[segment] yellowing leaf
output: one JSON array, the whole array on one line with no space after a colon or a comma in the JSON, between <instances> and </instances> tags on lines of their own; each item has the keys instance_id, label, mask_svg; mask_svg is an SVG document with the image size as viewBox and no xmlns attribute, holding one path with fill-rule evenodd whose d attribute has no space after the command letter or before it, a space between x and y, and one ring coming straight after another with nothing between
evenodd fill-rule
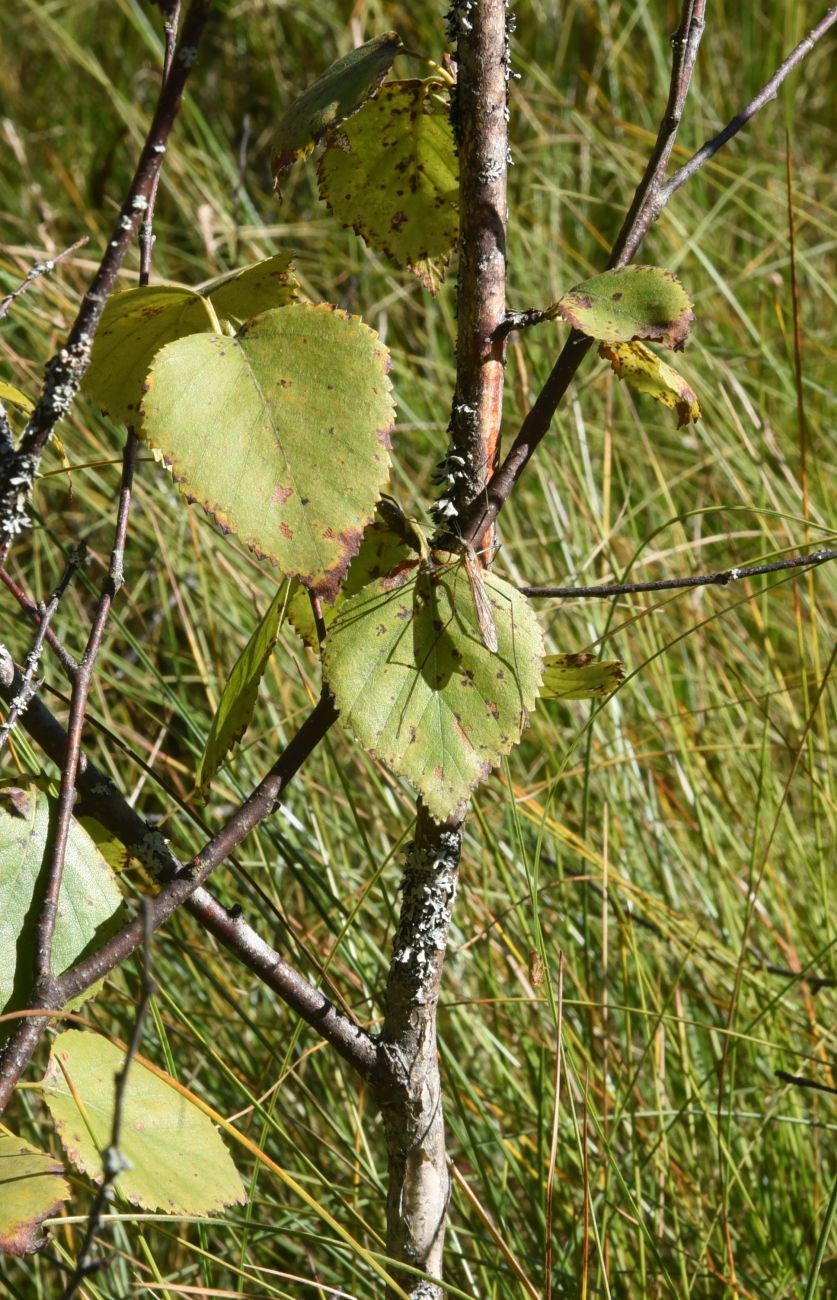
<instances>
[{"instance_id":1,"label":"yellowing leaf","mask_svg":"<svg viewBox=\"0 0 837 1300\"><path fill-rule=\"evenodd\" d=\"M82 384L82 391L91 397L114 421L134 425L138 423L138 410L145 378L155 354L166 344L190 334L214 329L213 315L201 295L189 289L172 286L146 286L112 294L107 302L94 340L90 363Z\"/></svg>"},{"instance_id":2,"label":"yellowing leaf","mask_svg":"<svg viewBox=\"0 0 837 1300\"><path fill-rule=\"evenodd\" d=\"M222 277L202 287L201 295L209 298L218 316L222 318L232 318L242 321L252 318L264 311L291 303L297 296L298 282L291 269L292 254L279 254Z\"/></svg>"},{"instance_id":3,"label":"yellowing leaf","mask_svg":"<svg viewBox=\"0 0 837 1300\"><path fill-rule=\"evenodd\" d=\"M625 678L625 667L620 661L599 661L590 653L545 655L543 669L543 680L540 692L541 699L589 699L609 695Z\"/></svg>"},{"instance_id":4,"label":"yellowing leaf","mask_svg":"<svg viewBox=\"0 0 837 1300\"><path fill-rule=\"evenodd\" d=\"M218 1213L224 1206L244 1201L242 1182L227 1150L210 1119L182 1093L136 1059L129 1070L123 1110L120 1152L131 1165L116 1180L117 1190L132 1204L173 1214L200 1215ZM41 1089L68 1159L78 1169L96 1182L102 1179L102 1150L108 1146L112 1135L115 1076L124 1063L124 1053L100 1035L69 1029L55 1039Z\"/></svg>"},{"instance_id":5,"label":"yellowing leaf","mask_svg":"<svg viewBox=\"0 0 837 1300\"><path fill-rule=\"evenodd\" d=\"M679 428L699 419L701 414L700 404L694 392L676 369L665 362L649 348L640 342L619 344L601 344L599 351L602 357L609 360L614 371L620 379L624 379L639 392L649 395L677 413Z\"/></svg>"},{"instance_id":6,"label":"yellowing leaf","mask_svg":"<svg viewBox=\"0 0 837 1300\"><path fill-rule=\"evenodd\" d=\"M38 1251L45 1245L46 1238L40 1231L43 1220L58 1214L62 1204L70 1198L70 1187L63 1175L63 1164L48 1153L33 1147L11 1133L3 1132L0 1136L0 1252L18 1257Z\"/></svg>"},{"instance_id":7,"label":"yellowing leaf","mask_svg":"<svg viewBox=\"0 0 837 1300\"><path fill-rule=\"evenodd\" d=\"M373 38L335 62L290 105L279 124L274 142L273 174L276 188L283 175L296 160L307 156L326 132L355 113L382 82L402 46L398 34L390 31Z\"/></svg>"},{"instance_id":8,"label":"yellowing leaf","mask_svg":"<svg viewBox=\"0 0 837 1300\"><path fill-rule=\"evenodd\" d=\"M657 267L632 265L593 277L574 287L555 304L549 313L559 315L575 328L590 337L609 343L629 342L636 339L652 339L674 350L682 347L694 319L689 299L679 281L672 273Z\"/></svg>"},{"instance_id":9,"label":"yellowing leaf","mask_svg":"<svg viewBox=\"0 0 837 1300\"><path fill-rule=\"evenodd\" d=\"M408 268L435 294L458 238L458 163L449 116L449 97L436 80L389 81L347 124L332 132L318 168L321 194L339 220L364 238L374 248L389 255L398 265Z\"/></svg>"},{"instance_id":10,"label":"yellowing leaf","mask_svg":"<svg viewBox=\"0 0 837 1300\"><path fill-rule=\"evenodd\" d=\"M150 370L142 406L142 437L165 458L186 499L199 502L223 529L234 532L244 544L332 602L389 474L389 437L393 416L388 353L372 329L329 305L293 304L264 312L245 324L235 337L203 333L173 342L158 353Z\"/></svg>"},{"instance_id":11,"label":"yellowing leaf","mask_svg":"<svg viewBox=\"0 0 837 1300\"><path fill-rule=\"evenodd\" d=\"M432 569L416 558L409 567L370 583L342 605L329 630L324 646L324 672L343 721L365 748L395 772L407 778L421 794L432 817L439 822L464 810L471 791L518 742L539 689L543 638L529 602L508 583L488 572L483 577L484 594L491 607L498 651L487 648L462 560L434 554Z\"/></svg>"}]
</instances>

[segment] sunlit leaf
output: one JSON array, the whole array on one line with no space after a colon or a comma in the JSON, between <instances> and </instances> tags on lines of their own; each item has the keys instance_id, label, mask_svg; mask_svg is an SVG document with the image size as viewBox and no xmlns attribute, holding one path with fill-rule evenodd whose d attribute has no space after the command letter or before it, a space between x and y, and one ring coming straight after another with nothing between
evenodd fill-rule
<instances>
[{"instance_id":1,"label":"sunlit leaf","mask_svg":"<svg viewBox=\"0 0 837 1300\"><path fill-rule=\"evenodd\" d=\"M433 293L438 287L458 236L458 163L449 116L449 97L437 80L388 82L351 120L330 135L318 169L321 194L339 220L364 238L372 247L389 255L398 265L411 269Z\"/></svg>"},{"instance_id":2,"label":"sunlit leaf","mask_svg":"<svg viewBox=\"0 0 837 1300\"><path fill-rule=\"evenodd\" d=\"M682 347L694 319L690 302L681 284L673 274L658 267L633 265L593 277L574 287L550 309L584 334L607 343L619 343L649 338L675 350Z\"/></svg>"},{"instance_id":3,"label":"sunlit leaf","mask_svg":"<svg viewBox=\"0 0 837 1300\"><path fill-rule=\"evenodd\" d=\"M324 671L344 723L371 754L416 786L436 821L464 810L471 791L519 740L539 690L543 639L530 604L513 586L492 574L484 575L485 591L493 612L498 648L496 654L485 646L463 562L457 558L436 556L433 572L417 559L398 572L372 582L343 604L327 635L324 652Z\"/></svg>"},{"instance_id":4,"label":"sunlit leaf","mask_svg":"<svg viewBox=\"0 0 837 1300\"><path fill-rule=\"evenodd\" d=\"M1 1132L0 1137L0 1252L19 1257L38 1251L47 1241L40 1227L45 1219L57 1215L62 1204L70 1198L70 1187L63 1175L63 1164L48 1153L31 1146L11 1133Z\"/></svg>"},{"instance_id":5,"label":"sunlit leaf","mask_svg":"<svg viewBox=\"0 0 837 1300\"><path fill-rule=\"evenodd\" d=\"M545 655L543 663L543 680L540 692L541 699L589 699L609 695L625 678L625 667L620 661L600 661L591 653Z\"/></svg>"},{"instance_id":6,"label":"sunlit leaf","mask_svg":"<svg viewBox=\"0 0 837 1300\"><path fill-rule=\"evenodd\" d=\"M173 1214L201 1215L217 1213L225 1206L243 1201L243 1185L230 1156L211 1120L182 1093L136 1059L131 1063L124 1100L119 1152L131 1166L116 1179L117 1190L132 1204ZM56 1037L41 1087L67 1158L80 1171L95 1181L102 1179L102 1150L111 1143L116 1075L125 1060L123 1052L100 1035L70 1029Z\"/></svg>"},{"instance_id":7,"label":"sunlit leaf","mask_svg":"<svg viewBox=\"0 0 837 1300\"><path fill-rule=\"evenodd\" d=\"M281 586L247 643L232 670L222 693L198 767L196 785L203 794L231 748L241 739L250 723L258 694L258 688L276 641L280 622L287 595L285 588Z\"/></svg>"},{"instance_id":8,"label":"sunlit leaf","mask_svg":"<svg viewBox=\"0 0 837 1300\"><path fill-rule=\"evenodd\" d=\"M388 377L389 356L376 334L359 320L328 305L294 305L265 312L244 325L236 337L198 334L166 346L154 359L142 408L142 435L166 460L187 499L198 501L223 529L234 532L243 543L328 600L333 600L388 476L393 405Z\"/></svg>"},{"instance_id":9,"label":"sunlit leaf","mask_svg":"<svg viewBox=\"0 0 837 1300\"><path fill-rule=\"evenodd\" d=\"M138 409L146 376L155 354L162 346L185 336L214 328L212 313L201 295L189 289L171 286L147 286L111 294L107 302L94 340L90 363L82 384L82 391L91 397L114 421L132 425L138 423Z\"/></svg>"},{"instance_id":10,"label":"sunlit leaf","mask_svg":"<svg viewBox=\"0 0 837 1300\"><path fill-rule=\"evenodd\" d=\"M203 286L201 290L202 295L208 297L219 317L244 321L270 309L287 305L296 299L299 284L291 269L292 254L281 254L258 262Z\"/></svg>"},{"instance_id":11,"label":"sunlit leaf","mask_svg":"<svg viewBox=\"0 0 837 1300\"><path fill-rule=\"evenodd\" d=\"M599 350L601 356L610 361L614 371L620 379L624 379L639 392L649 395L669 408L676 411L679 428L699 419L701 414L700 404L694 392L677 370L665 362L647 346L638 342L619 344L601 344Z\"/></svg>"},{"instance_id":12,"label":"sunlit leaf","mask_svg":"<svg viewBox=\"0 0 837 1300\"><path fill-rule=\"evenodd\" d=\"M335 62L290 105L279 124L274 142L273 175L277 187L282 176L296 160L305 157L328 130L352 115L382 82L402 46L398 34L390 31L373 38Z\"/></svg>"},{"instance_id":13,"label":"sunlit leaf","mask_svg":"<svg viewBox=\"0 0 837 1300\"><path fill-rule=\"evenodd\" d=\"M35 926L44 887L45 862L55 811L55 801L34 785L29 788L7 787L0 789L0 1011L20 1010L29 1004L35 969ZM100 945L117 926L123 900L115 878L90 836L76 821L71 821L52 947L53 972L59 976L91 949ZM91 997L96 989L90 989L84 997Z\"/></svg>"}]
</instances>

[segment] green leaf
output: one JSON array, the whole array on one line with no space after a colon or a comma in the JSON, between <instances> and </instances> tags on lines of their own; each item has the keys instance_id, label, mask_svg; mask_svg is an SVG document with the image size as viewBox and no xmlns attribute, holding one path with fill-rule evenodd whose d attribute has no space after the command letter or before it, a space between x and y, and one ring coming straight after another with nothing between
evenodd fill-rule
<instances>
[{"instance_id":1,"label":"green leaf","mask_svg":"<svg viewBox=\"0 0 837 1300\"><path fill-rule=\"evenodd\" d=\"M243 1185L231 1158L213 1123L195 1104L154 1071L135 1059L130 1066L124 1101L119 1153L131 1164L116 1180L116 1189L132 1204L173 1214L200 1215L216 1213L228 1204L243 1202ZM70 1029L56 1037L41 1088L69 1162L92 1180L102 1181L102 1151L111 1143L115 1076L124 1063L124 1052L99 1035ZM73 1084L74 1098L64 1071Z\"/></svg>"},{"instance_id":2,"label":"green leaf","mask_svg":"<svg viewBox=\"0 0 837 1300\"><path fill-rule=\"evenodd\" d=\"M3 1131L0 1135L0 1252L17 1257L36 1252L46 1244L46 1236L40 1232L42 1221L59 1213L62 1204L71 1197L70 1187L63 1175L63 1165L48 1153L37 1149L11 1133Z\"/></svg>"},{"instance_id":3,"label":"green leaf","mask_svg":"<svg viewBox=\"0 0 837 1300\"><path fill-rule=\"evenodd\" d=\"M290 105L280 122L274 141L273 175L276 189L282 176L296 160L307 156L327 131L353 114L383 81L402 45L398 34L390 30L370 40L334 63Z\"/></svg>"},{"instance_id":4,"label":"green leaf","mask_svg":"<svg viewBox=\"0 0 837 1300\"><path fill-rule=\"evenodd\" d=\"M56 803L34 786L30 788L7 787L0 789L0 1011L21 1010L29 1004L34 974L35 950L35 928L39 903L43 895L45 860ZM52 950L54 975L60 975L113 932L118 924L122 898L114 877L90 836L75 820L70 826ZM95 990L88 990L82 1001L92 996Z\"/></svg>"},{"instance_id":5,"label":"green leaf","mask_svg":"<svg viewBox=\"0 0 837 1300\"><path fill-rule=\"evenodd\" d=\"M161 347L177 339L214 328L214 318L205 300L191 289L169 286L146 286L113 294L107 301L99 328L95 334L90 363L82 384L82 391L92 398L115 421L131 425L136 424L145 379L154 356Z\"/></svg>"},{"instance_id":6,"label":"green leaf","mask_svg":"<svg viewBox=\"0 0 837 1300\"><path fill-rule=\"evenodd\" d=\"M543 663L543 681L540 693L541 699L590 699L605 696L615 690L625 677L625 666L619 661L600 661L591 653L547 655Z\"/></svg>"},{"instance_id":7,"label":"green leaf","mask_svg":"<svg viewBox=\"0 0 837 1300\"><path fill-rule=\"evenodd\" d=\"M374 248L387 254L399 265L411 269L432 293L436 292L458 237L458 163L449 116L449 97L437 80L390 81L345 125L332 132L318 167L321 197L328 202L337 219L363 237Z\"/></svg>"},{"instance_id":8,"label":"green leaf","mask_svg":"<svg viewBox=\"0 0 837 1300\"><path fill-rule=\"evenodd\" d=\"M0 380L0 402L9 404L29 415L34 409L34 404L23 392L7 382Z\"/></svg>"},{"instance_id":9,"label":"green leaf","mask_svg":"<svg viewBox=\"0 0 837 1300\"><path fill-rule=\"evenodd\" d=\"M558 301L551 310L585 335L609 343L621 343L639 339L651 339L673 349L682 347L694 319L690 302L680 282L673 274L658 267L633 265L617 270L612 270L591 278L574 287Z\"/></svg>"},{"instance_id":10,"label":"green leaf","mask_svg":"<svg viewBox=\"0 0 837 1300\"><path fill-rule=\"evenodd\" d=\"M529 602L510 584L490 573L483 577L496 628L498 648L496 654L484 646L478 615L462 561L435 553L433 571L418 560L394 574L372 582L342 606L330 628L324 645L324 672L345 725L371 754L416 786L434 819L441 821L464 810L471 791L519 740L539 690L543 638Z\"/></svg>"},{"instance_id":11,"label":"green leaf","mask_svg":"<svg viewBox=\"0 0 837 1300\"><path fill-rule=\"evenodd\" d=\"M388 353L371 328L331 306L294 304L265 312L243 326L236 337L202 334L179 340L158 353L150 371L142 407L142 437L162 453L187 499L199 501L223 528L327 600L333 600L388 475L390 440L393 417Z\"/></svg>"},{"instance_id":12,"label":"green leaf","mask_svg":"<svg viewBox=\"0 0 837 1300\"><path fill-rule=\"evenodd\" d=\"M376 517L365 531L359 552L353 560L333 606L323 605L322 610L324 625L328 628L346 599L359 591L370 582L389 573L400 563L415 564L415 549L405 544L403 532L397 531L382 518ZM307 644L315 649L318 645L317 632L309 596L305 589L298 586L288 603L288 617L298 633Z\"/></svg>"},{"instance_id":13,"label":"green leaf","mask_svg":"<svg viewBox=\"0 0 837 1300\"><path fill-rule=\"evenodd\" d=\"M257 697L259 685L277 638L280 621L287 598L286 588L282 585L248 641L232 670L222 693L198 767L196 782L201 795L205 795L209 784L229 751L243 736L251 720Z\"/></svg>"},{"instance_id":14,"label":"green leaf","mask_svg":"<svg viewBox=\"0 0 837 1300\"><path fill-rule=\"evenodd\" d=\"M270 309L288 305L297 298L298 282L291 269L292 254L281 254L261 261L203 286L202 295L209 298L218 317L243 321Z\"/></svg>"},{"instance_id":15,"label":"green leaf","mask_svg":"<svg viewBox=\"0 0 837 1300\"><path fill-rule=\"evenodd\" d=\"M620 379L624 379L639 392L649 395L677 413L679 428L699 419L701 415L700 404L694 392L677 370L663 361L650 348L638 342L619 344L600 344L599 354L609 361L614 371Z\"/></svg>"}]
</instances>

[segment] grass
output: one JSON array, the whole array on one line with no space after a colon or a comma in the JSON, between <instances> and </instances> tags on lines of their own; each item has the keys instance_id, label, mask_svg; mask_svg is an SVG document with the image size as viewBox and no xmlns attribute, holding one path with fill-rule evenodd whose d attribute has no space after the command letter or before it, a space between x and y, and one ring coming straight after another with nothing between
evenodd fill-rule
<instances>
[{"instance_id":1,"label":"grass","mask_svg":"<svg viewBox=\"0 0 837 1300\"><path fill-rule=\"evenodd\" d=\"M836 575L826 566L809 576L763 578L737 587L541 607L550 650L600 649L627 662L630 678L606 706L544 704L506 767L478 792L469 824L439 1024L451 1154L473 1197L454 1184L446 1270L453 1294L499 1300L525 1293L509 1257L541 1295L549 1239L555 1296L787 1298L836 1295L834 1097L779 1081L776 1070L834 1085L837 918L834 894L833 642ZM829 539L834 301L833 139L827 40L748 129L677 197L648 238L641 257L673 268L693 294L698 323L681 367L703 401L703 420L688 431L588 361L503 519L499 571L522 583L662 577L767 560ZM287 247L297 248L305 294L357 310L388 342L399 409L393 489L409 508L426 505L448 418L455 325L451 285L434 301L327 218L309 165L289 175L281 209L269 193L270 133L279 106L360 33L397 28L410 46L439 57L443 26L432 5L222 3L167 161L156 229L155 274L193 282ZM150 459L142 465L122 594L91 699L87 745L124 791L188 855L257 781L307 710L318 667L289 630L280 639L251 729L203 810L193 804L194 771L227 672L275 590L275 577L183 503ZM27 0L3 14L0 286L11 288L36 258L88 234L89 245L16 303L0 334L0 376L33 392L43 362L66 331L125 187L155 92L160 46L154 12L133 1L75 4ZM517 308L544 303L601 266L653 139L665 92L673 4L521 4L514 46L509 302ZM259 1144L368 1250L382 1251L384 1168L379 1118L342 1062L180 916L153 946L159 993L143 1049ZM398 856L415 814L412 795L335 730L278 811L213 883L313 979L321 967L364 1023L375 1025L398 901ZM320 1217L242 1148L234 1153L251 1195L247 1206L202 1224L114 1210L107 1269L86 1285L91 1300L184 1293L267 1297L375 1293L373 1274ZM121 431L80 405L43 467L36 526L11 557L14 574L40 598L52 590L70 543L84 536L92 561L61 607L60 635L78 651L110 548ZM820 7L714 4L677 155L681 159L741 106L816 19ZM6 1267L11 1297L56 1297L83 1230L78 1217L55 1223L47 1251ZM544 326L511 345L504 427L511 436L555 359L557 326ZM140 984L137 966L126 966L85 1014L90 1023L127 1037ZM785 140L791 141L803 365L795 374ZM22 1091L7 1116L17 1133L58 1149L34 1094ZM3 636L20 660L32 633L4 595ZM56 665L46 661L47 688L60 714L65 688ZM21 743L11 773L37 770L38 758ZM550 1222L546 1212L553 1125L558 1136ZM72 1215L83 1215L89 1192L75 1179ZM532 951L544 959L546 982L533 982ZM249 121L244 180L236 160Z\"/></svg>"}]
</instances>

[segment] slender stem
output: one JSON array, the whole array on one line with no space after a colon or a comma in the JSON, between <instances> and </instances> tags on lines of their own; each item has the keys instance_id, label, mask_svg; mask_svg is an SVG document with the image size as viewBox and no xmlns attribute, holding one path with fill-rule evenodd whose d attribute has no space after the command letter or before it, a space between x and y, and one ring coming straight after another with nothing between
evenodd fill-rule
<instances>
[{"instance_id":1,"label":"slender stem","mask_svg":"<svg viewBox=\"0 0 837 1300\"><path fill-rule=\"evenodd\" d=\"M688 577L629 583L622 583L583 587L563 587L541 586L522 587L519 591L530 597L552 597L568 599L588 598L607 598L620 595L700 587L713 585L724 586L742 579L780 571L817 566L837 558L837 550L822 550L757 566L735 567L713 573Z\"/></svg>"},{"instance_id":2,"label":"slender stem","mask_svg":"<svg viewBox=\"0 0 837 1300\"><path fill-rule=\"evenodd\" d=\"M26 506L44 449L59 421L69 412L90 359L93 338L107 300L153 192L188 77L195 62L213 0L192 0L171 70L162 87L155 112L128 194L112 231L108 246L63 347L48 361L40 397L24 431L18 451L0 466L0 562L4 561L11 541L27 525Z\"/></svg>"},{"instance_id":3,"label":"slender stem","mask_svg":"<svg viewBox=\"0 0 837 1300\"><path fill-rule=\"evenodd\" d=\"M776 97L779 88L790 72L796 68L811 51L816 43L837 21L837 6L832 6L807 36L801 41L749 103L727 123L723 130L706 142L682 167L677 170L660 190L656 198L652 220L656 218L676 191L680 188L764 107Z\"/></svg>"},{"instance_id":4,"label":"slender stem","mask_svg":"<svg viewBox=\"0 0 837 1300\"><path fill-rule=\"evenodd\" d=\"M624 223L610 255L608 266L625 265L633 258L650 226L675 192L738 130L777 93L778 87L837 19L837 7L832 7L804 41L793 51L750 104L726 128L671 177L668 183L662 183L662 169L669 158L679 116L667 110L660 127L652 157L658 163L646 170L630 208L636 215ZM485 497L467 510L459 525L464 539L472 543L493 524L541 440L548 432L553 417L593 341L572 330L544 386L527 415L505 459L490 484ZM687 20L695 29L675 45L669 99L680 103L680 112L687 96L702 27L704 5L694 0L684 0L678 32L682 33Z\"/></svg>"},{"instance_id":5,"label":"slender stem","mask_svg":"<svg viewBox=\"0 0 837 1300\"><path fill-rule=\"evenodd\" d=\"M114 597L124 582L123 562L138 442L135 435L129 432L124 449L122 478L114 541L110 560L108 577L102 589L84 654L73 679L66 751L63 763L58 801L47 867L45 889L36 926L35 943L35 979L32 1007L48 1006L49 988L52 978L52 947L68 837L71 824L85 713L95 663L110 613Z\"/></svg>"},{"instance_id":6,"label":"slender stem","mask_svg":"<svg viewBox=\"0 0 837 1300\"><path fill-rule=\"evenodd\" d=\"M150 279L152 252L154 243L153 220L162 169L159 169L152 182L148 198L148 205L139 231L140 262L139 285L143 286L148 284ZM180 0L173 0L170 10L166 14L164 21L164 53L162 75L162 85L164 86L170 74L174 58L181 7Z\"/></svg>"},{"instance_id":7,"label":"slender stem","mask_svg":"<svg viewBox=\"0 0 837 1300\"><path fill-rule=\"evenodd\" d=\"M262 782L223 828L186 867L176 861L162 837L145 825L130 808L111 798L109 823L123 828L115 833L155 875L167 881L150 902L151 929L157 930L180 905L190 904L207 928L230 946L237 943L243 961L272 986L274 980L282 996L325 1036L363 1073L368 1073L374 1061L374 1051L360 1030L333 1008L327 999L283 963L257 936L247 935L236 913L229 913L203 891L195 893L206 878L264 817L273 811L283 790L337 718L332 698L325 694ZM143 943L143 920L131 920L105 944L62 975L51 980L40 1005L57 1010L123 962ZM1 1114L47 1023L43 1015L20 1021L0 1056L0 1112ZM67 743L64 730L36 698L21 722L49 754ZM79 772L79 788L89 792L91 812L101 807L103 781L108 792L111 787L91 764ZM8 656L0 652L0 692L7 696L21 679Z\"/></svg>"},{"instance_id":8,"label":"slender stem","mask_svg":"<svg viewBox=\"0 0 837 1300\"><path fill-rule=\"evenodd\" d=\"M5 317L13 303L30 288L33 283L43 276L51 273L56 265L88 242L88 237L84 236L55 256L35 263L18 286L0 301L0 319Z\"/></svg>"}]
</instances>

